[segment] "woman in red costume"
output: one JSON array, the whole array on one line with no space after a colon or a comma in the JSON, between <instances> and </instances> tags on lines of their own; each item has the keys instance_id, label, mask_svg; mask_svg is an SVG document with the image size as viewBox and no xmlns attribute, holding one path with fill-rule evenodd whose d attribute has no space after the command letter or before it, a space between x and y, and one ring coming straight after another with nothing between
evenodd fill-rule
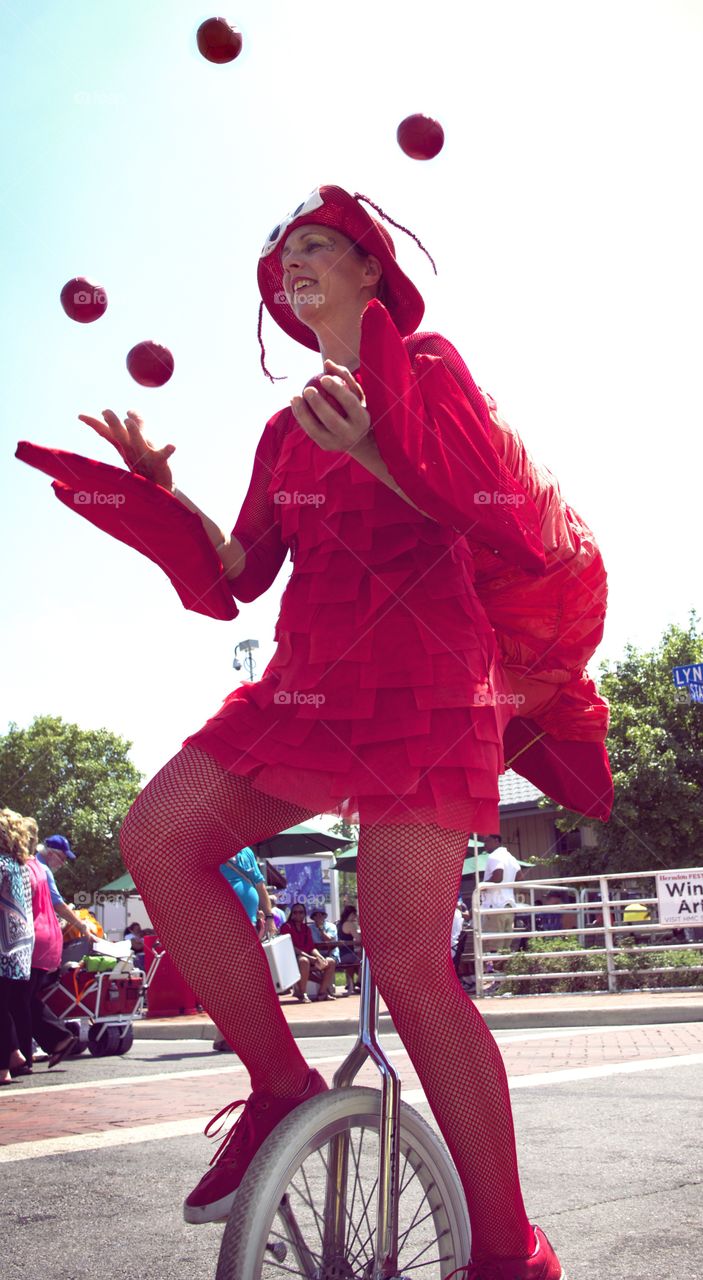
<instances>
[{"instance_id":1,"label":"woman in red costume","mask_svg":"<svg viewBox=\"0 0 703 1280\"><path fill-rule=\"evenodd\" d=\"M391 235L354 195L322 186L271 233L258 264L263 305L290 336L321 355L325 375L269 420L257 448L250 488L230 536L174 487L169 462L174 447L152 448L135 416L85 420L118 449L130 472L25 444L18 456L56 476L55 492L66 505L84 481L124 494L118 521L109 503L72 507L165 567L186 606L225 619L269 588L289 552L294 566L282 599L274 655L259 682L242 685L144 788L119 833L123 855L167 949L251 1074L252 1093L215 1162L184 1202L187 1222L222 1220L255 1151L282 1116L327 1086L304 1060L281 1011L258 938L218 869L231 853L323 811L359 819L358 890L360 923L374 975L452 1154L466 1195L474 1239L467 1276L480 1280L561 1280L563 1271L544 1233L530 1224L523 1207L506 1075L498 1046L454 974L449 937L469 832L498 830L498 777L510 760L556 800L603 818L610 808L610 781L603 744L608 711L583 671L602 633L606 581L593 537L476 386L456 350L438 334L418 334L423 298L397 264ZM389 868L402 859L417 925L405 916L396 939L386 909ZM199 886L184 925L182 884ZM222 937L229 938L227 964L222 963Z\"/></svg>"}]
</instances>

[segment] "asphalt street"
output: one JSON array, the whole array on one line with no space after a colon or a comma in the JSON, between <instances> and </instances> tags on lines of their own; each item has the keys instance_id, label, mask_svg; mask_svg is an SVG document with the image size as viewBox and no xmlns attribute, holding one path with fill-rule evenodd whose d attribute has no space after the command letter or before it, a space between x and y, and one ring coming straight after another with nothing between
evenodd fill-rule
<instances>
[{"instance_id":1,"label":"asphalt street","mask_svg":"<svg viewBox=\"0 0 703 1280\"><path fill-rule=\"evenodd\" d=\"M37 1065L34 1077L0 1091L0 1153L4 1193L0 1201L1 1280L182 1280L213 1280L222 1227L187 1227L181 1217L181 1201L205 1170L213 1149L202 1135L203 1122L229 1100L247 1095L246 1074L236 1059L214 1054L208 1042L138 1040L126 1057L97 1060L84 1055L51 1072ZM699 1280L703 1275L703 1161L700 1136L703 1095L703 1023L678 1023L674 1025L558 1029L497 1033L510 1078L525 1199L531 1217L553 1238L570 1280ZM351 1037L317 1037L298 1043L328 1080L350 1047ZM401 1074L404 1096L433 1124L417 1078L397 1037L383 1040ZM372 1067L359 1083L375 1083Z\"/></svg>"}]
</instances>

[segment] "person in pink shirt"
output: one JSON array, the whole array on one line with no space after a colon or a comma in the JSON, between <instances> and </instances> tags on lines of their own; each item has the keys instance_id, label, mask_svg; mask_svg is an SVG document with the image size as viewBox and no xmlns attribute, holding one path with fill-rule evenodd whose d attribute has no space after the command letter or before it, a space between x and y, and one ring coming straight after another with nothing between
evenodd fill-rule
<instances>
[{"instance_id":1,"label":"person in pink shirt","mask_svg":"<svg viewBox=\"0 0 703 1280\"><path fill-rule=\"evenodd\" d=\"M29 996L33 1038L49 1056L48 1067L53 1068L62 1060L75 1044L75 1037L68 1031L66 1026L49 1011L41 997L48 978L59 966L62 958L63 934L52 902L46 866L36 857L38 830L35 820L27 817L25 824L29 831L32 854L27 863L31 884L35 939L31 963ZM20 1074L31 1074L31 1062L27 1062Z\"/></svg>"}]
</instances>

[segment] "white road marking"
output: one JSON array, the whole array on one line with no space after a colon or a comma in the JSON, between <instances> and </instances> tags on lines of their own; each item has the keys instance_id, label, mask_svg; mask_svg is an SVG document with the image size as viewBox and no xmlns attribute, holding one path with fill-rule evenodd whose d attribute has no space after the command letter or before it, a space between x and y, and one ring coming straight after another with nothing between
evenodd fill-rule
<instances>
[{"instance_id":1,"label":"white road marking","mask_svg":"<svg viewBox=\"0 0 703 1280\"><path fill-rule=\"evenodd\" d=\"M167 1072L157 1072L150 1075L121 1076L92 1081L84 1081L52 1085L23 1087L22 1083L13 1089L0 1095L0 1103L7 1102L21 1094L30 1099L38 1095L81 1090L107 1089L127 1085L136 1085L172 1079L196 1078L230 1074L238 1072L243 1073L246 1069L241 1065L208 1069Z\"/></svg>"},{"instance_id":2,"label":"white road marking","mask_svg":"<svg viewBox=\"0 0 703 1280\"><path fill-rule=\"evenodd\" d=\"M63 1084L40 1086L27 1086L21 1083L0 1096L0 1104L22 1095L33 1098L42 1094L81 1090L106 1089L126 1085L130 1086L165 1080L182 1079L193 1079L238 1073L246 1073L243 1065L237 1065L195 1069L108 1078L102 1080L73 1082ZM342 1063L347 1054L338 1054L307 1059L308 1064L312 1066ZM385 1051L387 1057L407 1056L406 1049L390 1049Z\"/></svg>"},{"instance_id":3,"label":"white road marking","mask_svg":"<svg viewBox=\"0 0 703 1280\"><path fill-rule=\"evenodd\" d=\"M573 1081L597 1079L615 1075L623 1075L642 1071L703 1064L703 1053L693 1054L612 1063L589 1067L565 1069L548 1072L533 1073L509 1078L510 1089L515 1089Z\"/></svg>"},{"instance_id":4,"label":"white road marking","mask_svg":"<svg viewBox=\"0 0 703 1280\"><path fill-rule=\"evenodd\" d=\"M0 1149L0 1164L83 1151L103 1149L155 1140L161 1140L201 1133L210 1116L201 1117L87 1133L13 1144Z\"/></svg>"},{"instance_id":5,"label":"white road marking","mask_svg":"<svg viewBox=\"0 0 703 1280\"><path fill-rule=\"evenodd\" d=\"M703 1053L613 1063L581 1068L570 1068L508 1077L510 1090L602 1078L614 1075L623 1075L642 1071L703 1064ZM423 1090L407 1090L402 1092L403 1099L411 1105L418 1105L426 1101Z\"/></svg>"},{"instance_id":6,"label":"white road marking","mask_svg":"<svg viewBox=\"0 0 703 1280\"><path fill-rule=\"evenodd\" d=\"M180 1120L133 1126L12 1144L0 1149L0 1164L64 1154L76 1151L97 1150L142 1142L186 1136L201 1132L210 1117L209 1115ZM595 1079L644 1071L703 1064L703 1054L691 1054L674 1057L643 1060L530 1074L509 1078L510 1090L581 1080ZM403 1091L403 1099L410 1105L427 1105L424 1091L416 1089ZM27 1096L34 1094L38 1090L29 1090ZM232 1072L238 1068L227 1068Z\"/></svg>"}]
</instances>

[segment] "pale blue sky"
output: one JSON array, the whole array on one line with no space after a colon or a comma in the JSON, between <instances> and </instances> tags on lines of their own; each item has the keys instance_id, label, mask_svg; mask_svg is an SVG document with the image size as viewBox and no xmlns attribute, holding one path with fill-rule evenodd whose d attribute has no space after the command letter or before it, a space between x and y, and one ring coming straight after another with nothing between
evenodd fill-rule
<instances>
[{"instance_id":1,"label":"pale blue sky","mask_svg":"<svg viewBox=\"0 0 703 1280\"><path fill-rule=\"evenodd\" d=\"M701 306L703 272L700 143L703 6L690 0L630 0L397 3L360 0L352 6L248 0L217 10L244 31L244 53L228 67L208 65L195 50L195 30L212 12L186 0L40 0L27 8L15 1L0 12L2 349L5 360L2 414L3 544L10 553L4 579L2 727L50 712L87 726L105 725L133 741L135 764L151 775L215 709L239 677L230 669L234 643L257 636L264 669L287 567L267 595L228 625L185 613L167 580L147 561L92 529L54 500L47 478L13 460L20 437L116 461L76 414L138 409L157 443L173 442L175 482L229 529L247 486L253 449L266 420L317 370L317 360L265 321L269 367L290 377L272 388L258 365L256 259L269 228L320 182L363 191L418 234L438 261L438 278L407 236L394 232L400 260L426 296L426 326L444 331L598 536L611 577L610 615L600 656L617 658L626 641L653 645L665 625L703 607L700 576ZM172 381L160 391L137 388L123 366L128 348L147 337L171 347L177 364ZM447 137L443 153L430 163L410 162L396 146L395 126L413 110L440 118ZM91 276L109 292L109 311L96 325L78 326L63 316L59 289L73 274Z\"/></svg>"}]
</instances>

